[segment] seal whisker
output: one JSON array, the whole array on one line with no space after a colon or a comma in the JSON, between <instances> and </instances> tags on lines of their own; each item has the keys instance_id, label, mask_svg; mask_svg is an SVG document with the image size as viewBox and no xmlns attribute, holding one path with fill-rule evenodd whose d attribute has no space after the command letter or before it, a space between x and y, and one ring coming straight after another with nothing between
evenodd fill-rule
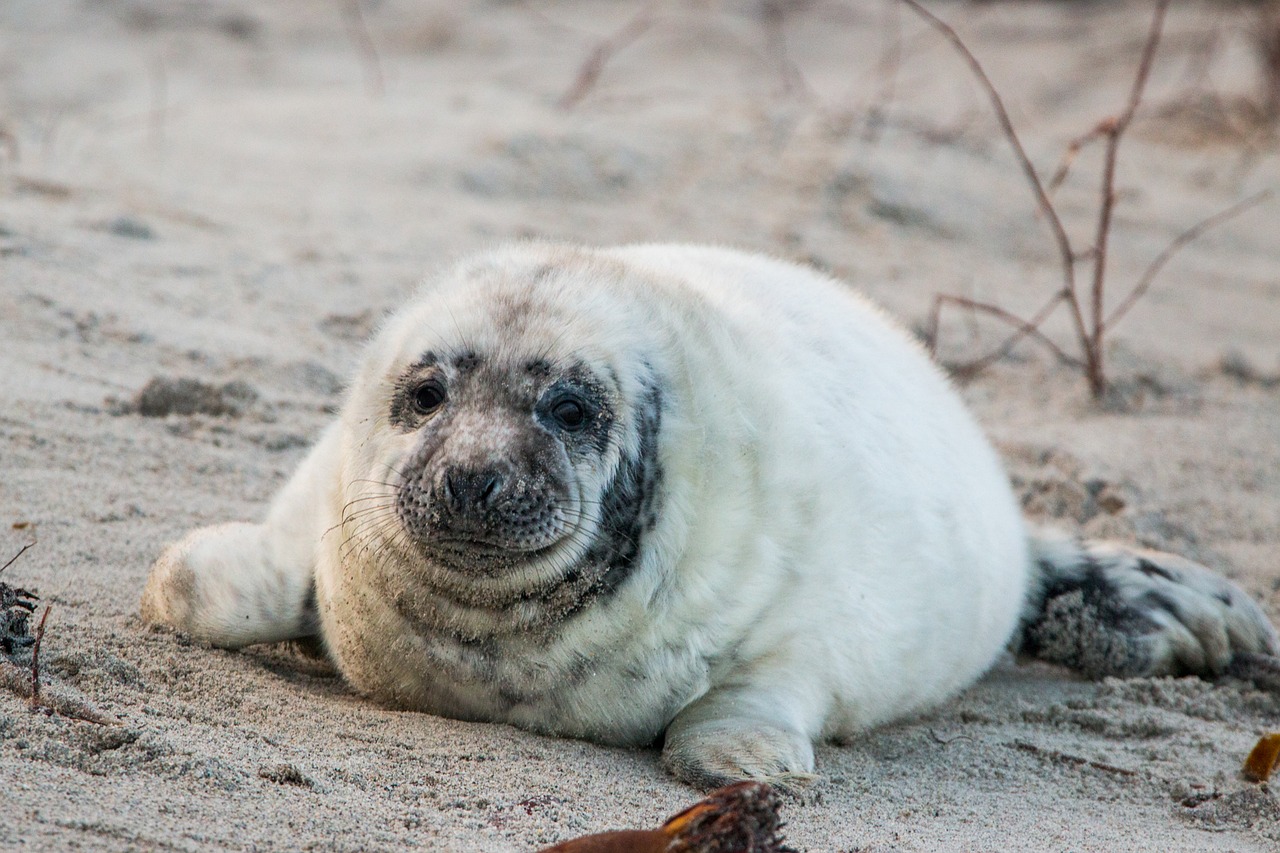
<instances>
[{"instance_id":1,"label":"seal whisker","mask_svg":"<svg viewBox=\"0 0 1280 853\"><path fill-rule=\"evenodd\" d=\"M391 512L382 517L375 516L351 522L354 529L344 540L339 547L340 560L345 560L351 557L356 550L369 544L371 540L378 537L384 526L390 525L394 520Z\"/></svg>"},{"instance_id":2,"label":"seal whisker","mask_svg":"<svg viewBox=\"0 0 1280 853\"><path fill-rule=\"evenodd\" d=\"M343 516L343 523L350 522L371 515L386 512L394 512L396 508L395 502L391 502L358 508L345 512Z\"/></svg>"},{"instance_id":3,"label":"seal whisker","mask_svg":"<svg viewBox=\"0 0 1280 853\"><path fill-rule=\"evenodd\" d=\"M352 481L348 484L347 489L358 484L370 484L394 489L398 487L397 484L389 483L372 479L357 479Z\"/></svg>"}]
</instances>

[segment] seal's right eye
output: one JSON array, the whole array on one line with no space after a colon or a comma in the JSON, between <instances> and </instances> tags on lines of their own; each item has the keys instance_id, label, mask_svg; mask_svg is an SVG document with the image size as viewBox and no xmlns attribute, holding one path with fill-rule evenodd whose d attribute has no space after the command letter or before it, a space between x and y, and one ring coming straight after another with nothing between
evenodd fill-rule
<instances>
[{"instance_id":1,"label":"seal's right eye","mask_svg":"<svg viewBox=\"0 0 1280 853\"><path fill-rule=\"evenodd\" d=\"M447 397L443 384L435 379L424 382L413 390L410 397L414 408L419 414L428 415L436 411L445 401Z\"/></svg>"}]
</instances>

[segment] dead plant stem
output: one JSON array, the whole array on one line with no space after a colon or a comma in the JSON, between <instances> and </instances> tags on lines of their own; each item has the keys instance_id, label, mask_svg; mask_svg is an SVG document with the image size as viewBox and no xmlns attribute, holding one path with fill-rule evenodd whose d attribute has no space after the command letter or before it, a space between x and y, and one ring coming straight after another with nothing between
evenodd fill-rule
<instances>
[{"instance_id":1,"label":"dead plant stem","mask_svg":"<svg viewBox=\"0 0 1280 853\"><path fill-rule=\"evenodd\" d=\"M1034 194L1038 207L1049 223L1060 258L1064 282L1062 297L1069 306L1078 336L1083 341L1090 339L1077 294L1074 268L1075 256L1063 223L1052 203L1035 167L1025 150L999 93L981 64L952 27L937 17L916 0L900 0L944 37L962 57L980 83L992 105L1005 137L1012 148Z\"/></svg>"},{"instance_id":2,"label":"dead plant stem","mask_svg":"<svg viewBox=\"0 0 1280 853\"><path fill-rule=\"evenodd\" d=\"M36 544L35 542L28 542L10 559L2 566L0 566L0 573L2 573L6 570L22 556L25 552Z\"/></svg>"},{"instance_id":3,"label":"dead plant stem","mask_svg":"<svg viewBox=\"0 0 1280 853\"><path fill-rule=\"evenodd\" d=\"M1273 194L1272 190L1267 189L1253 195L1195 224L1181 233L1164 248L1148 266L1134 287L1121 302L1102 322L1101 329L1108 329L1118 322L1148 290L1159 272L1177 252L1209 230L1219 225L1270 198Z\"/></svg>"},{"instance_id":4,"label":"dead plant stem","mask_svg":"<svg viewBox=\"0 0 1280 853\"><path fill-rule=\"evenodd\" d=\"M1081 360L1065 352L1050 338L1041 331L1040 327L1053 310L1065 299L1065 292L1060 290L1027 321L996 305L950 294L940 294L936 296L928 328L930 351L936 354L942 305L949 303L991 315L1017 329L1008 338L986 355L955 367L956 372L964 376L973 376L1009 353L1016 344L1026 337L1033 337L1048 348L1064 363L1076 368L1084 367Z\"/></svg>"},{"instance_id":5,"label":"dead plant stem","mask_svg":"<svg viewBox=\"0 0 1280 853\"><path fill-rule=\"evenodd\" d=\"M638 12L614 33L598 42L581 65L572 85L559 100L557 105L564 110L572 110L594 87L608 62L620 51L631 44L653 26L657 1L652 0L643 5Z\"/></svg>"},{"instance_id":6,"label":"dead plant stem","mask_svg":"<svg viewBox=\"0 0 1280 853\"><path fill-rule=\"evenodd\" d=\"M30 706L33 711L41 707L40 692L40 679L39 656L45 632L47 619L51 610L51 605L46 605L44 611L38 624L32 649L31 670L31 689Z\"/></svg>"},{"instance_id":7,"label":"dead plant stem","mask_svg":"<svg viewBox=\"0 0 1280 853\"><path fill-rule=\"evenodd\" d=\"M1141 102L1160 40L1164 19L1170 0L1157 0L1156 7L1140 61L1124 112L1117 118L1101 123L1106 140L1100 197L1099 213L1094 244L1091 295L1091 333L1084 339L1088 384L1094 396L1099 397L1105 392L1106 386L1103 351L1105 290L1105 283L1108 242L1112 225L1116 197L1115 178L1120 143L1132 121Z\"/></svg>"}]
</instances>

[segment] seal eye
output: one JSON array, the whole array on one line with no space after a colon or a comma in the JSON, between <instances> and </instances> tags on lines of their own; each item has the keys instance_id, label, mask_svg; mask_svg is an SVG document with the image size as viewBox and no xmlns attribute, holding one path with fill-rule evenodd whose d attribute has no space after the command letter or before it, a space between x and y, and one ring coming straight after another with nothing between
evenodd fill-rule
<instances>
[{"instance_id":1,"label":"seal eye","mask_svg":"<svg viewBox=\"0 0 1280 853\"><path fill-rule=\"evenodd\" d=\"M413 390L411 397L413 407L418 413L426 415L432 413L440 407L446 400L446 392L441 383L435 380L428 380Z\"/></svg>"},{"instance_id":2,"label":"seal eye","mask_svg":"<svg viewBox=\"0 0 1280 853\"><path fill-rule=\"evenodd\" d=\"M558 401L551 407L550 414L557 424L562 428L568 431L578 431L586 425L587 413L584 404L573 398L567 397Z\"/></svg>"}]
</instances>

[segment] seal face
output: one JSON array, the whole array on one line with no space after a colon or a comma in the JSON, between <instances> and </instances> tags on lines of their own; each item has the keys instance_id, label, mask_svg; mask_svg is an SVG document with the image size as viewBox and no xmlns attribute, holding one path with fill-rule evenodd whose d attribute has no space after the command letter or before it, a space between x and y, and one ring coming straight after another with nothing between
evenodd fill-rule
<instances>
[{"instance_id":1,"label":"seal face","mask_svg":"<svg viewBox=\"0 0 1280 853\"><path fill-rule=\"evenodd\" d=\"M502 611L541 609L538 619L512 617L523 629L565 618L622 581L635 562L647 526L652 526L661 468L655 452L659 419L658 392L654 388L639 408L637 453L619 454L618 391L613 382L579 360L557 365L537 357L503 359L468 349L449 356L426 352L397 378L388 413L389 423L414 443L396 476L394 508L403 532L420 553L424 581L436 594L462 605ZM611 449L618 458L612 476L593 489L592 477L578 477L579 470L594 471L608 464Z\"/></svg>"},{"instance_id":2,"label":"seal face","mask_svg":"<svg viewBox=\"0 0 1280 853\"><path fill-rule=\"evenodd\" d=\"M600 454L607 445L612 416L598 383L563 377L552 384L527 382L505 370L483 366L481 357L470 352L453 360L455 370L447 374L428 354L403 377L391 410L392 423L419 434L419 445L401 470L397 499L398 518L428 559L455 571L492 575L555 546L576 531L582 508L572 475L569 455ZM583 434L594 433L594 442Z\"/></svg>"}]
</instances>

